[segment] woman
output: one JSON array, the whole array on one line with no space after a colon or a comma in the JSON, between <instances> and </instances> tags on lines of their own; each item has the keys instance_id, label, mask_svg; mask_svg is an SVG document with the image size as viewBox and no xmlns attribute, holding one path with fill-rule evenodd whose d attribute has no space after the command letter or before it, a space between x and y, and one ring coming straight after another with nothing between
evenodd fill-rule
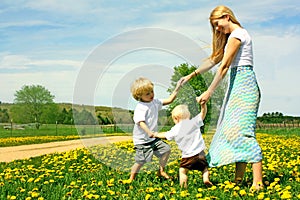
<instances>
[{"instance_id":1,"label":"woman","mask_svg":"<svg viewBox=\"0 0 300 200\"><path fill-rule=\"evenodd\" d=\"M227 6L218 6L211 12L210 19L213 34L212 45L212 54L199 68L192 73L182 78L182 83L185 83L193 77L207 71L217 64L220 63L214 79L208 88L200 97L200 102L205 103L209 100L211 96L221 81L230 69L230 80L227 92L225 96L223 104L219 118L216 132L211 143L207 157L210 167L222 166L232 163L236 163L235 178L235 182L238 183L242 181L247 163L252 163L253 173L253 187L260 189L263 187L262 182L262 156L261 149L256 140L255 131L257 114L260 98L260 92L253 69L253 60L252 43L251 38L247 32L236 19L232 11Z\"/></svg>"}]
</instances>

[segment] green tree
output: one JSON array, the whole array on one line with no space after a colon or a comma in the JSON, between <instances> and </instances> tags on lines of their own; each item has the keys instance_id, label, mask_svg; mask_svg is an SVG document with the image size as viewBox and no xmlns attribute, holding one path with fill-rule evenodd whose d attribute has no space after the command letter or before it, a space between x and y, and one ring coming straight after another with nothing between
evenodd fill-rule
<instances>
[{"instance_id":1,"label":"green tree","mask_svg":"<svg viewBox=\"0 0 300 200\"><path fill-rule=\"evenodd\" d=\"M35 122L37 130L39 129L40 123L49 123L55 121L56 115L58 110L57 105L53 102L54 96L46 88L40 85L25 85L20 90L16 91L15 95L14 104L11 111L14 122L23 123L28 123Z\"/></svg>"},{"instance_id":2,"label":"green tree","mask_svg":"<svg viewBox=\"0 0 300 200\"><path fill-rule=\"evenodd\" d=\"M84 109L80 112L73 110L75 111L73 111L75 123L79 125L95 125L97 123L97 119L93 116L93 114L85 109Z\"/></svg>"},{"instance_id":3,"label":"green tree","mask_svg":"<svg viewBox=\"0 0 300 200\"><path fill-rule=\"evenodd\" d=\"M191 113L192 117L197 115L200 110L200 106L196 101L196 97L201 95L205 91L206 91L208 86L212 81L215 73L211 71L206 72L193 78L181 88L176 98L172 104L168 108L168 115L170 115L171 110L176 106L180 104L187 104ZM206 125L215 125L217 121L224 96L226 89L227 81L225 80L216 90L207 105L208 111L204 123ZM174 89L177 83L180 78L189 74L198 68L195 66L190 66L186 63L184 63L179 66L174 66L174 73L171 79L171 86L167 91L171 93Z\"/></svg>"},{"instance_id":4,"label":"green tree","mask_svg":"<svg viewBox=\"0 0 300 200\"><path fill-rule=\"evenodd\" d=\"M72 107L70 110L69 108L69 112L66 108L63 108L61 112L59 113L58 118L58 123L63 124L73 124L74 121L73 116L73 111Z\"/></svg>"},{"instance_id":5,"label":"green tree","mask_svg":"<svg viewBox=\"0 0 300 200\"><path fill-rule=\"evenodd\" d=\"M6 109L1 109L0 107L0 123L5 123L9 122L9 117L8 110Z\"/></svg>"}]
</instances>

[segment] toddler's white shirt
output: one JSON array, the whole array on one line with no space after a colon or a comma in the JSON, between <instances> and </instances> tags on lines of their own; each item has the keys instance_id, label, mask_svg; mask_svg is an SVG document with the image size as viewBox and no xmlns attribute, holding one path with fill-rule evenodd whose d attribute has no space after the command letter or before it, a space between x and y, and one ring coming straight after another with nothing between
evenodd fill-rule
<instances>
[{"instance_id":1,"label":"toddler's white shirt","mask_svg":"<svg viewBox=\"0 0 300 200\"><path fill-rule=\"evenodd\" d=\"M203 121L200 116L200 114L197 115L197 116L191 119L186 119L181 121L173 127L172 126L171 130L166 132L165 135L167 140L173 140L177 143L178 147L182 152L182 158L190 157L195 155L199 153L205 149L205 144L201 134L200 127L203 126Z\"/></svg>"}]
</instances>

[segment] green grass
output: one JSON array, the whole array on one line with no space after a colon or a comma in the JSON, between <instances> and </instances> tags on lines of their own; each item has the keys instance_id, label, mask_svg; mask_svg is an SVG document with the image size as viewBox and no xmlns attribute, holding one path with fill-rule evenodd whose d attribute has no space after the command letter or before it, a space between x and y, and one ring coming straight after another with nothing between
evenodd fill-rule
<instances>
[{"instance_id":1,"label":"green grass","mask_svg":"<svg viewBox=\"0 0 300 200\"><path fill-rule=\"evenodd\" d=\"M283 135L267 134L258 134L258 140L262 147L263 151L263 182L265 187L262 191L254 192L251 189L252 173L250 165L247 166L244 182L240 185L235 185L231 182L234 174L234 164L216 168L210 168L211 176L211 181L216 185L210 188L205 187L202 181L202 176L201 172L192 171L188 174L189 182L189 186L187 190L179 188L178 172L180 153L174 143L170 143L172 149L172 153L167 165L166 170L173 178L172 180L163 180L156 176L156 170L158 166L158 160L154 158L153 162L144 166L134 182L130 183L128 181L131 166L134 162L134 152L132 142L125 142L114 144L107 146L98 146L88 149L80 149L58 154L51 154L35 158L14 161L9 163L0 163L0 199L54 199L131 199L135 200L144 199L175 199L251 199L300 199L300 173L299 171L300 159L298 152L300 143L300 137L295 136L287 137Z\"/></svg>"},{"instance_id":2,"label":"green grass","mask_svg":"<svg viewBox=\"0 0 300 200\"><path fill-rule=\"evenodd\" d=\"M257 129L256 132L261 133L265 133L278 135L295 136L300 136L300 128L265 128L263 129Z\"/></svg>"},{"instance_id":3,"label":"green grass","mask_svg":"<svg viewBox=\"0 0 300 200\"><path fill-rule=\"evenodd\" d=\"M3 124L0 128L0 147L16 146L21 145L35 144L59 141L71 140L83 138L100 137L111 136L128 135L132 133L124 133L125 128L123 126L122 130L118 127L114 128L109 126L104 127L89 125L73 126L75 125L65 125L47 124L40 126L40 129L36 129L34 126L25 126L24 130L13 129L5 130Z\"/></svg>"}]
</instances>

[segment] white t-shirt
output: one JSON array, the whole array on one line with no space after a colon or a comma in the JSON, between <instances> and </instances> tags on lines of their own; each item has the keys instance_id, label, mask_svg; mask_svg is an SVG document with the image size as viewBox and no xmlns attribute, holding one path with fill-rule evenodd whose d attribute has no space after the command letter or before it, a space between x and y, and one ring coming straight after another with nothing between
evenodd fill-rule
<instances>
[{"instance_id":1,"label":"white t-shirt","mask_svg":"<svg viewBox=\"0 0 300 200\"><path fill-rule=\"evenodd\" d=\"M240 40L241 41L241 45L231 65L231 67L238 66L249 65L253 66L253 55L252 44L252 40L250 36L246 30L242 28L236 28L230 35L228 39L228 40L231 38L236 38ZM226 49L227 45L225 48L225 52L226 50Z\"/></svg>"},{"instance_id":2,"label":"white t-shirt","mask_svg":"<svg viewBox=\"0 0 300 200\"><path fill-rule=\"evenodd\" d=\"M205 144L201 134L200 127L203 126L203 121L200 116L200 114L197 115L197 116L191 119L186 119L181 121L173 127L172 126L171 130L166 132L165 135L167 140L173 140L177 143L178 147L182 152L182 158L185 158L193 156L199 153L205 149Z\"/></svg>"},{"instance_id":3,"label":"white t-shirt","mask_svg":"<svg viewBox=\"0 0 300 200\"><path fill-rule=\"evenodd\" d=\"M155 140L155 138L150 138L146 132L138 125L138 122L144 121L150 130L154 132L157 132L158 128L157 121L158 123L158 113L162 108L163 103L162 100L156 99L152 100L154 101L148 102L139 102L136 107L134 111L134 115L133 119L135 124L134 126L133 133L133 141L134 145L137 144L144 144Z\"/></svg>"}]
</instances>

